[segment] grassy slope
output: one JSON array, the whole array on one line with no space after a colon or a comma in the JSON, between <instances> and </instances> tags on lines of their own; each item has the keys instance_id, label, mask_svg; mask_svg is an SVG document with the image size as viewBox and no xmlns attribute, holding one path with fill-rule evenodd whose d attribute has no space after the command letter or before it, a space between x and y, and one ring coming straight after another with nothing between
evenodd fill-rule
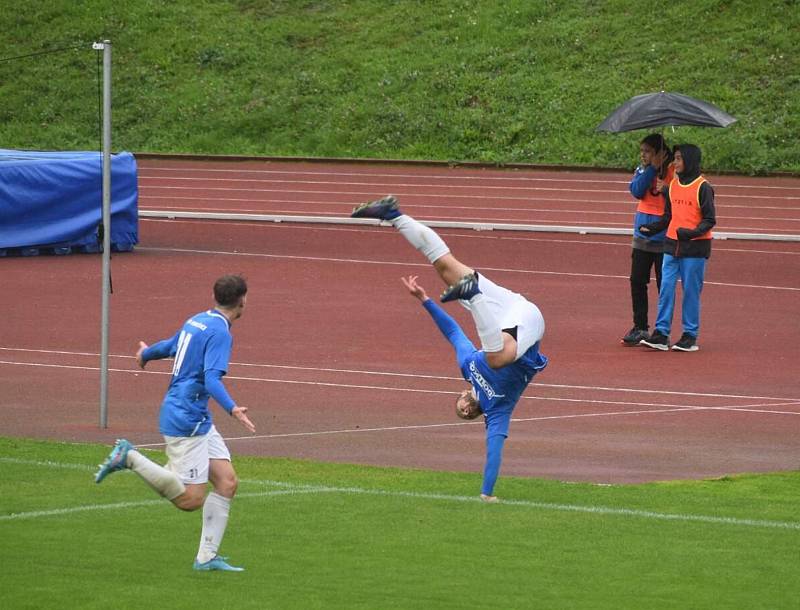
<instances>
[{"instance_id":1,"label":"grassy slope","mask_svg":"<svg viewBox=\"0 0 800 610\"><path fill-rule=\"evenodd\" d=\"M800 61L796 52L800 22L797 0L779 2L702 0L673 2L647 13L646 7L621 0L569 2L514 0L396 1L207 0L189 3L31 0L24 11L0 11L0 27L5 35L0 58L108 37L114 50L114 148L141 151L423 159L631 166L642 131L624 135L597 134L593 130L610 110L634 94L664 89L686 93L718 104L740 120L728 130L681 128L668 139L695 141L706 150L706 167L748 172L800 169L800 151L794 134L800 132ZM5 147L70 149L99 147L96 54L88 49L0 64L0 139Z\"/></svg>"},{"instance_id":2,"label":"grassy slope","mask_svg":"<svg viewBox=\"0 0 800 610\"><path fill-rule=\"evenodd\" d=\"M0 438L0 534L8 560L0 574L6 608L198 607L235 608L617 608L792 608L800 591L795 567L800 530L560 510L552 505L602 506L676 514L797 522L796 502L800 473L737 477L714 481L606 487L512 478L502 481L506 497L529 503L517 505L402 495L431 493L474 498L479 474L437 473L246 457L235 460L242 480L223 550L248 568L244 574L195 574L189 567L197 545L199 514L185 515L157 498L131 473L115 474L99 487L91 482L92 466L108 452L107 447ZM13 520L3 516L21 512L117 503L139 504ZM317 484L337 487L336 491L271 495L275 479L292 485Z\"/></svg>"}]
</instances>

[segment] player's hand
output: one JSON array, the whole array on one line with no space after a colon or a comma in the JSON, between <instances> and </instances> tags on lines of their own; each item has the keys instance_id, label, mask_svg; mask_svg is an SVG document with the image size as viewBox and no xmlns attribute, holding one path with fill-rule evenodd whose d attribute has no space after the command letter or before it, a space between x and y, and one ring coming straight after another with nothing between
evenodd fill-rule
<instances>
[{"instance_id":1,"label":"player's hand","mask_svg":"<svg viewBox=\"0 0 800 610\"><path fill-rule=\"evenodd\" d=\"M652 159L652 164L658 171L662 167L666 159L667 151L665 150L661 150L654 155Z\"/></svg>"},{"instance_id":2,"label":"player's hand","mask_svg":"<svg viewBox=\"0 0 800 610\"><path fill-rule=\"evenodd\" d=\"M410 294L418 299L423 302L429 298L424 289L416 281L418 276L401 277L401 280L408 290Z\"/></svg>"},{"instance_id":3,"label":"player's hand","mask_svg":"<svg viewBox=\"0 0 800 610\"><path fill-rule=\"evenodd\" d=\"M143 358L143 351L149 346L142 341L139 341L139 347L136 353L136 361L140 368L145 369L146 363Z\"/></svg>"},{"instance_id":4,"label":"player's hand","mask_svg":"<svg viewBox=\"0 0 800 610\"><path fill-rule=\"evenodd\" d=\"M495 496L488 495L484 494L480 494L480 498L483 502L490 503L495 503L499 502L499 499Z\"/></svg>"},{"instance_id":5,"label":"player's hand","mask_svg":"<svg viewBox=\"0 0 800 610\"><path fill-rule=\"evenodd\" d=\"M241 424L252 433L256 431L254 424L250 421L246 414L248 409L246 407L236 406L231 410L231 415L238 419Z\"/></svg>"}]
</instances>

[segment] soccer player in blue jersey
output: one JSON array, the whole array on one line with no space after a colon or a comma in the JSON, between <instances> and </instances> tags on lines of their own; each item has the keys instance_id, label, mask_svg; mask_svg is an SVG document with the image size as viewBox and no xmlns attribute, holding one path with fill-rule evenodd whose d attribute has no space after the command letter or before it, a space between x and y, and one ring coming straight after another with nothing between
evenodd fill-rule
<instances>
[{"instance_id":1,"label":"soccer player in blue jersey","mask_svg":"<svg viewBox=\"0 0 800 610\"><path fill-rule=\"evenodd\" d=\"M227 274L215 282L213 290L215 307L191 317L175 335L150 346L141 341L135 359L143 370L149 360L174 358L171 381L161 406L159 421L160 432L164 435L168 464L164 467L150 460L134 448L129 441L120 438L96 474L95 480L98 484L110 473L128 468L135 472L152 488L181 510L194 511L202 507L203 519L199 549L193 567L200 571L240 571L244 569L230 565L217 552L227 527L230 504L236 492L238 482L227 445L213 424L208 402L210 396L230 415L234 417L251 433L256 428L247 416L247 408L237 405L228 393L221 380L227 371L232 345L231 324L242 315L246 304L247 286L243 277ZM208 481L214 489L206 495Z\"/></svg>"},{"instance_id":2,"label":"soccer player in blue jersey","mask_svg":"<svg viewBox=\"0 0 800 610\"><path fill-rule=\"evenodd\" d=\"M405 239L428 259L448 287L441 296L441 302L457 300L471 312L483 348L478 350L466 336L455 320L426 295L425 291L417 282L417 275L401 278L410 294L420 300L442 333L453 346L461 373L471 386L460 394L456 401L456 414L463 419L471 420L483 414L486 428L486 456L480 499L495 503L494 489L501 465L503 447L508 434L512 413L524 390L536 374L547 366L548 360L539 350L545 327L544 320L538 307L520 295L498 285L456 259L437 232L399 211L396 197L389 197L358 206L351 215L357 218L377 218L391 223Z\"/></svg>"}]
</instances>

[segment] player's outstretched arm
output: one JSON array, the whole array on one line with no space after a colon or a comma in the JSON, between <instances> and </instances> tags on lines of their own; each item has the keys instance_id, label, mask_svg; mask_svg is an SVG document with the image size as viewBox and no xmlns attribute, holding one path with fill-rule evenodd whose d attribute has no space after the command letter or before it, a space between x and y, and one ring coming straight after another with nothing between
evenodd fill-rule
<instances>
[{"instance_id":1,"label":"player's outstretched arm","mask_svg":"<svg viewBox=\"0 0 800 610\"><path fill-rule=\"evenodd\" d=\"M256 429L254 425L251 421L246 414L248 410L247 407L242 407L238 405L232 408L231 415L234 416L249 432L254 433Z\"/></svg>"},{"instance_id":2,"label":"player's outstretched arm","mask_svg":"<svg viewBox=\"0 0 800 610\"><path fill-rule=\"evenodd\" d=\"M506 437L499 434L487 438L486 445L487 452L484 470L484 477L481 492L481 500L488 502L495 502L499 500L492 493L499 474L500 467L502 460L502 453L504 444Z\"/></svg>"},{"instance_id":3,"label":"player's outstretched arm","mask_svg":"<svg viewBox=\"0 0 800 610\"><path fill-rule=\"evenodd\" d=\"M436 303L428 297L424 289L416 281L418 276L408 276L401 279L411 295L420 300L423 306L428 312L441 332L454 348L456 352L456 357L460 367L462 363L476 349L453 318L448 314Z\"/></svg>"},{"instance_id":4,"label":"player's outstretched arm","mask_svg":"<svg viewBox=\"0 0 800 610\"><path fill-rule=\"evenodd\" d=\"M423 302L429 298L426 293L426 291L417 282L418 276L411 275L407 277L401 277L401 280L408 290L411 295Z\"/></svg>"},{"instance_id":5,"label":"player's outstretched arm","mask_svg":"<svg viewBox=\"0 0 800 610\"><path fill-rule=\"evenodd\" d=\"M166 358L174 356L180 333L179 330L175 335L168 339L162 340L152 345L149 345L142 341L139 341L139 345L136 354L136 360L138 365L143 369L150 360L154 360Z\"/></svg>"},{"instance_id":6,"label":"player's outstretched arm","mask_svg":"<svg viewBox=\"0 0 800 610\"><path fill-rule=\"evenodd\" d=\"M136 361L140 368L144 369L146 365L147 361L143 357L143 353L148 347L148 345L142 341L139 341L139 345L138 349L136 353Z\"/></svg>"}]
</instances>

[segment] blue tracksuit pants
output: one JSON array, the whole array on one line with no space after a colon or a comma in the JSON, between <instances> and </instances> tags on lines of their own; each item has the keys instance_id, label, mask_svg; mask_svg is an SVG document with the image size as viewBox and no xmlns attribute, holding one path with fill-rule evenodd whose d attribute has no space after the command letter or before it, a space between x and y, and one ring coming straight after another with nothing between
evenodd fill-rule
<instances>
[{"instance_id":1,"label":"blue tracksuit pants","mask_svg":"<svg viewBox=\"0 0 800 610\"><path fill-rule=\"evenodd\" d=\"M700 297L703 285L706 264L707 260L703 258L680 258L665 253L663 259L661 289L660 287L657 318L655 326L657 330L669 337L672 323L675 301L675 296L678 278L681 282L683 295L682 304L682 318L683 332L698 337L700 321Z\"/></svg>"}]
</instances>

